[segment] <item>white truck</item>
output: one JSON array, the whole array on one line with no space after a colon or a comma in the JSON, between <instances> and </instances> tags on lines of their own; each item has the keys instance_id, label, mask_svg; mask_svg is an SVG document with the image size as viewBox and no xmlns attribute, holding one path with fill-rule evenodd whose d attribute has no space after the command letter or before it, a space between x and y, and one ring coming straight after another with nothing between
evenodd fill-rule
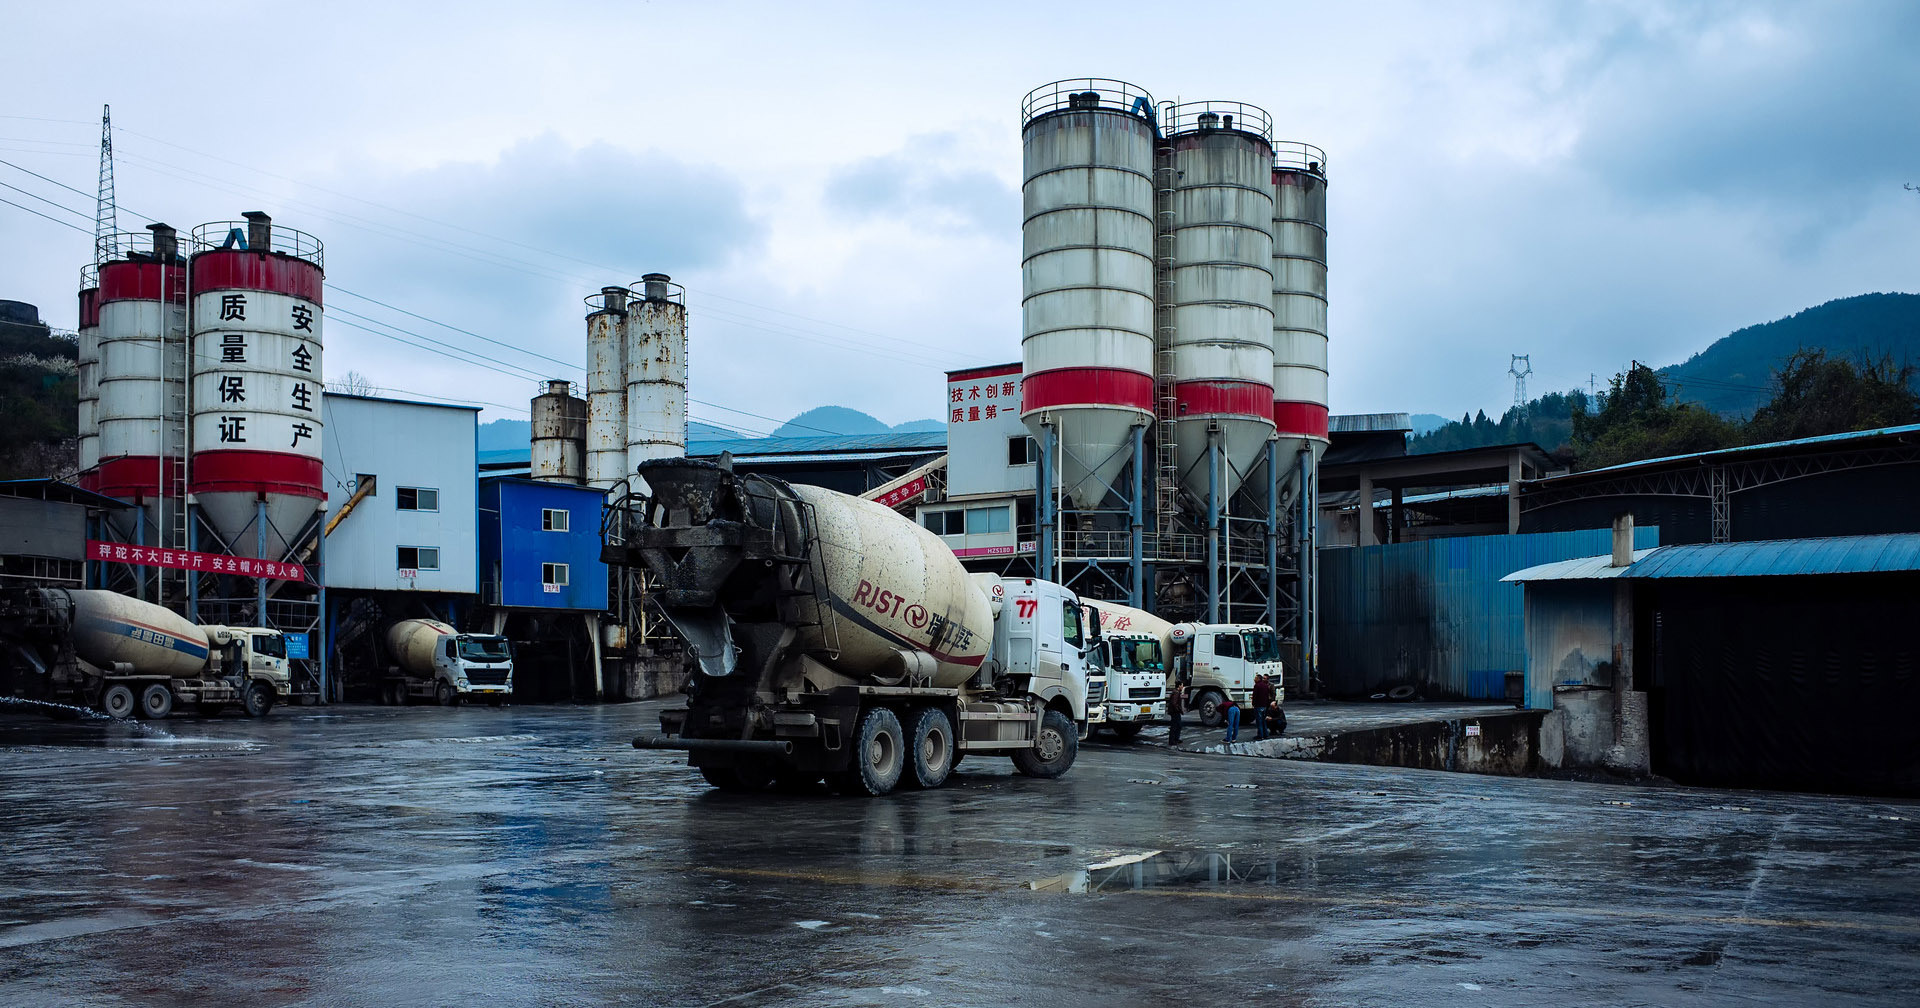
<instances>
[{"instance_id":1,"label":"white truck","mask_svg":"<svg viewBox=\"0 0 1920 1008\"><path fill-rule=\"evenodd\" d=\"M109 591L29 587L0 596L0 648L14 676L10 689L37 699L66 699L119 718L165 719L183 704L208 717L231 705L254 717L263 717L291 687L283 634L268 628L194 624L169 609Z\"/></svg>"},{"instance_id":2,"label":"white truck","mask_svg":"<svg viewBox=\"0 0 1920 1008\"><path fill-rule=\"evenodd\" d=\"M465 701L480 700L497 707L507 699L513 689L513 660L510 642L503 636L462 633L442 621L410 618L392 625L386 636L387 647L396 664L389 666L383 683L382 702L402 706L415 699L432 700L448 707Z\"/></svg>"},{"instance_id":3,"label":"white truck","mask_svg":"<svg viewBox=\"0 0 1920 1008\"><path fill-rule=\"evenodd\" d=\"M886 506L835 492L757 475L736 475L725 456L719 463L688 459L650 459L637 467L651 494L617 503L604 527L603 560L618 567L646 567L656 584L653 597L686 642L695 663L686 707L662 712L662 734L634 738L635 748L683 750L709 783L724 790L749 791L780 785L806 788L823 779L840 793L879 796L900 786L937 788L965 755L1007 755L1022 775L1053 778L1070 769L1089 720L1088 687L1098 628L1086 625L1077 597L1057 583L968 573L940 539Z\"/></svg>"},{"instance_id":4,"label":"white truck","mask_svg":"<svg viewBox=\"0 0 1920 1008\"><path fill-rule=\"evenodd\" d=\"M1101 654L1105 668L1104 726L1124 741L1134 738L1146 724L1165 722L1168 679L1162 648L1163 636L1173 625L1139 609L1111 602L1086 599L1082 604L1097 613L1102 639Z\"/></svg>"},{"instance_id":5,"label":"white truck","mask_svg":"<svg viewBox=\"0 0 1920 1008\"><path fill-rule=\"evenodd\" d=\"M1171 676L1188 684L1187 709L1206 727L1216 726L1225 719L1220 709L1228 695L1245 709L1250 702L1255 677L1266 674L1275 691L1275 704L1284 706L1283 665L1278 654L1278 640L1273 628L1262 624L1217 624L1183 623L1171 625L1165 636L1163 653L1168 657ZM1286 721L1282 711L1279 722L1282 730Z\"/></svg>"}]
</instances>

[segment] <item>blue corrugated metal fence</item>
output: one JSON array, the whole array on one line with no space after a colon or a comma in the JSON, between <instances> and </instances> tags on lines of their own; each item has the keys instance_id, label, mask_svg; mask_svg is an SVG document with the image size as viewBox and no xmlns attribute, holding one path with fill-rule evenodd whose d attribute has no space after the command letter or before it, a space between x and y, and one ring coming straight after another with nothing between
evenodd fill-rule
<instances>
[{"instance_id":1,"label":"blue corrugated metal fence","mask_svg":"<svg viewBox=\"0 0 1920 1008\"><path fill-rule=\"evenodd\" d=\"M1335 696L1363 696L1410 684L1428 699L1505 699L1505 675L1524 671L1526 660L1522 588L1499 580L1507 574L1534 565L1610 552L1611 531L1601 530L1451 538L1362 548L1328 548L1320 551L1320 635L1319 677L1322 692ZM1657 527L1636 528L1635 549L1658 546Z\"/></svg>"}]
</instances>

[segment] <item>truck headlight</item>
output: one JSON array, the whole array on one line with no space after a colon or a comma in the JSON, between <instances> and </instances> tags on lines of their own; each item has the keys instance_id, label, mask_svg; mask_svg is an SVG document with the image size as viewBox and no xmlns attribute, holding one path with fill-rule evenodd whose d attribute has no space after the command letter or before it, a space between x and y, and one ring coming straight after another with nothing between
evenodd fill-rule
<instances>
[{"instance_id":1,"label":"truck headlight","mask_svg":"<svg viewBox=\"0 0 1920 1008\"><path fill-rule=\"evenodd\" d=\"M461 678L457 680L456 684L459 689L468 689L470 684L468 680L464 678Z\"/></svg>"}]
</instances>

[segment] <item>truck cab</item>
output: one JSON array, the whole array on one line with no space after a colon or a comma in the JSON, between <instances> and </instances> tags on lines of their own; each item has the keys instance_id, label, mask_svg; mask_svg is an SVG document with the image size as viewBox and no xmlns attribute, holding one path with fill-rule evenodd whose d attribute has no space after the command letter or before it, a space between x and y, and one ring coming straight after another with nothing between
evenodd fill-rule
<instances>
[{"instance_id":1,"label":"truck cab","mask_svg":"<svg viewBox=\"0 0 1920 1008\"><path fill-rule=\"evenodd\" d=\"M464 698L484 699L493 704L501 702L512 690L513 659L511 645L503 635L458 634L443 637L434 651L434 678L436 682L448 684L455 693Z\"/></svg>"},{"instance_id":2,"label":"truck cab","mask_svg":"<svg viewBox=\"0 0 1920 1008\"><path fill-rule=\"evenodd\" d=\"M210 674L215 677L235 677L240 685L256 681L264 682L273 689L278 698L284 699L291 694L291 682L284 635L278 630L259 627L235 627L208 625L203 627L210 641Z\"/></svg>"},{"instance_id":3,"label":"truck cab","mask_svg":"<svg viewBox=\"0 0 1920 1008\"><path fill-rule=\"evenodd\" d=\"M1107 674L1106 723L1121 738L1132 738L1145 724L1166 720L1167 673L1159 639L1149 634L1108 634L1102 642Z\"/></svg>"},{"instance_id":4,"label":"truck cab","mask_svg":"<svg viewBox=\"0 0 1920 1008\"><path fill-rule=\"evenodd\" d=\"M1170 675L1188 684L1188 707L1203 725L1216 726L1223 719L1219 710L1227 696L1242 706L1249 704L1255 676L1266 674L1275 689L1275 703L1284 704L1282 666L1278 653L1278 638L1271 627L1261 624L1204 624L1184 623L1175 625L1167 637L1175 661Z\"/></svg>"},{"instance_id":5,"label":"truck cab","mask_svg":"<svg viewBox=\"0 0 1920 1008\"><path fill-rule=\"evenodd\" d=\"M1044 708L1063 712L1078 726L1081 738L1088 734L1090 719L1096 724L1100 701L1089 693L1103 676L1098 646L1098 620L1087 620L1078 597L1059 584L1035 579L999 577L988 591L995 610L993 655L1005 676L1027 678L1028 689Z\"/></svg>"}]
</instances>

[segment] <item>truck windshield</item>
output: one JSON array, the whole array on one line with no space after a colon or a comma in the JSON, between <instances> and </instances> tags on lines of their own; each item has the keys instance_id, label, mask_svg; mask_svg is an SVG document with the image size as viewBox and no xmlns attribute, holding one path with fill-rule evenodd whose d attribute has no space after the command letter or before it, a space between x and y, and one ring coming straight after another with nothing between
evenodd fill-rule
<instances>
[{"instance_id":1,"label":"truck windshield","mask_svg":"<svg viewBox=\"0 0 1920 1008\"><path fill-rule=\"evenodd\" d=\"M1271 662L1279 659L1276 635L1272 630L1261 630L1244 632L1245 650L1245 657L1248 662Z\"/></svg>"},{"instance_id":2,"label":"truck windshield","mask_svg":"<svg viewBox=\"0 0 1920 1008\"><path fill-rule=\"evenodd\" d=\"M1117 666L1128 670L1149 671L1159 671L1163 670L1158 643L1154 641L1116 641Z\"/></svg>"},{"instance_id":3,"label":"truck windshield","mask_svg":"<svg viewBox=\"0 0 1920 1008\"><path fill-rule=\"evenodd\" d=\"M277 658L285 658L285 643L284 638L276 634L253 634L252 639L252 651L259 656Z\"/></svg>"},{"instance_id":4,"label":"truck windshield","mask_svg":"<svg viewBox=\"0 0 1920 1008\"><path fill-rule=\"evenodd\" d=\"M464 638L459 641L458 652L461 658L478 661L504 661L511 657L505 637L481 637L479 638Z\"/></svg>"}]
</instances>

